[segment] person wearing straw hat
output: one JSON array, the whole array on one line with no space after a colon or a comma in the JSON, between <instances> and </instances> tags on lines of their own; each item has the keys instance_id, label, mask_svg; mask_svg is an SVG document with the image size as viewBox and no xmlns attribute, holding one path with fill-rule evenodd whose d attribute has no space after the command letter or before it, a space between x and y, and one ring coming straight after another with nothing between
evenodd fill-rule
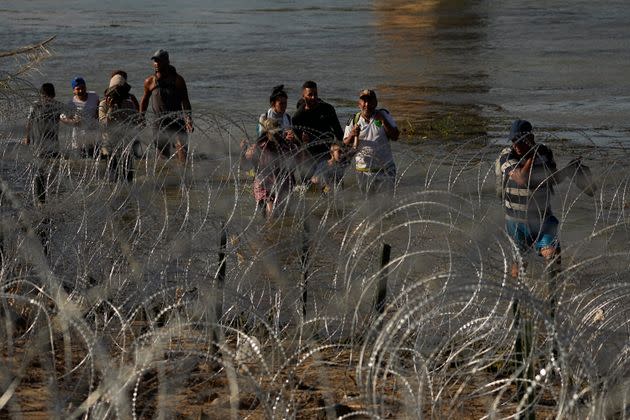
<instances>
[{"instance_id":1,"label":"person wearing straw hat","mask_svg":"<svg viewBox=\"0 0 630 420\"><path fill-rule=\"evenodd\" d=\"M396 167L390 145L390 141L396 141L400 133L395 121L389 112L384 109L377 109L378 102L375 90L365 89L359 93L358 105L359 111L347 123L342 143L352 148L355 158L355 167L359 189L364 193L372 193L385 190L393 192L396 174Z\"/></svg>"},{"instance_id":2,"label":"person wearing straw hat","mask_svg":"<svg viewBox=\"0 0 630 420\"><path fill-rule=\"evenodd\" d=\"M132 146L136 139L136 128L139 123L139 112L129 92L131 88L122 74L114 73L110 80L108 88L104 91L104 98L99 105L99 120L103 129L103 143L101 149L101 155L107 158L111 181L123 178L130 182L133 178L132 161Z\"/></svg>"}]
</instances>

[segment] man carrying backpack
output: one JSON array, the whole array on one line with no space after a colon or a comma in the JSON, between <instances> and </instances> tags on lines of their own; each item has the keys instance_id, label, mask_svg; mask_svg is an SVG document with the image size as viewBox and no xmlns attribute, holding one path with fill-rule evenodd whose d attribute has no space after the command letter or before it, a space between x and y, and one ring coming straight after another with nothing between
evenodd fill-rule
<instances>
[{"instance_id":1,"label":"man carrying backpack","mask_svg":"<svg viewBox=\"0 0 630 420\"><path fill-rule=\"evenodd\" d=\"M376 109L378 102L374 90L364 89L359 94L358 106L360 110L353 118L349 120L344 133L343 144L351 146L355 154L355 166L359 188L363 193L376 192L383 190L393 192L396 174L396 169L389 141L396 141L400 133L395 121L387 109Z\"/></svg>"}]
</instances>

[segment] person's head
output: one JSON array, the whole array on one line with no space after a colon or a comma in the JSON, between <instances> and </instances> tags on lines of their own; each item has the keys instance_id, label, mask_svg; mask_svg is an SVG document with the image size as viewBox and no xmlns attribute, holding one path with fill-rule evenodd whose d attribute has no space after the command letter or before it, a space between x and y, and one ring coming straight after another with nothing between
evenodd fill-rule
<instances>
[{"instance_id":1,"label":"person's head","mask_svg":"<svg viewBox=\"0 0 630 420\"><path fill-rule=\"evenodd\" d=\"M282 129L278 120L272 118L268 118L261 123L262 127L262 134L258 141L265 140L280 140L282 137Z\"/></svg>"},{"instance_id":2,"label":"person's head","mask_svg":"<svg viewBox=\"0 0 630 420\"><path fill-rule=\"evenodd\" d=\"M84 100L87 96L87 89L85 80L81 77L77 76L71 81L71 85L73 90L73 94L80 99Z\"/></svg>"},{"instance_id":3,"label":"person's head","mask_svg":"<svg viewBox=\"0 0 630 420\"><path fill-rule=\"evenodd\" d=\"M111 88L115 86L124 86L126 83L127 85L126 78L119 74L116 74L111 77L108 87Z\"/></svg>"},{"instance_id":4,"label":"person's head","mask_svg":"<svg viewBox=\"0 0 630 420\"><path fill-rule=\"evenodd\" d=\"M275 112L280 113L285 113L287 106L288 95L284 90L284 85L279 85L274 87L270 96L269 100L271 106Z\"/></svg>"},{"instance_id":5,"label":"person's head","mask_svg":"<svg viewBox=\"0 0 630 420\"><path fill-rule=\"evenodd\" d=\"M369 89L363 89L359 94L358 106L364 118L370 118L374 113L376 109L378 103L376 95L374 91Z\"/></svg>"},{"instance_id":6,"label":"person's head","mask_svg":"<svg viewBox=\"0 0 630 420\"><path fill-rule=\"evenodd\" d=\"M118 70L113 71L110 77L111 78L118 75L122 77L126 82L128 78L127 72L126 72L123 70L118 69Z\"/></svg>"},{"instance_id":7,"label":"person's head","mask_svg":"<svg viewBox=\"0 0 630 420\"><path fill-rule=\"evenodd\" d=\"M318 93L317 84L313 81L306 81L302 86L302 99L303 99L307 109L313 108L317 105L318 101Z\"/></svg>"},{"instance_id":8,"label":"person's head","mask_svg":"<svg viewBox=\"0 0 630 420\"><path fill-rule=\"evenodd\" d=\"M332 143L330 147L330 151L331 159L335 162L340 162L342 159L342 149L340 145L336 143Z\"/></svg>"},{"instance_id":9,"label":"person's head","mask_svg":"<svg viewBox=\"0 0 630 420\"><path fill-rule=\"evenodd\" d=\"M510 131L509 138L512 143L512 147L518 155L525 155L534 145L534 135L532 132L532 126L530 122L518 119L513 122Z\"/></svg>"},{"instance_id":10,"label":"person's head","mask_svg":"<svg viewBox=\"0 0 630 420\"><path fill-rule=\"evenodd\" d=\"M170 61L168 52L163 49L159 49L152 55L151 59L153 62L154 71L158 72L163 72L170 65Z\"/></svg>"},{"instance_id":11,"label":"person's head","mask_svg":"<svg viewBox=\"0 0 630 420\"><path fill-rule=\"evenodd\" d=\"M39 91L41 97L43 98L47 98L52 99L56 96L55 91L54 85L51 83L43 83Z\"/></svg>"}]
</instances>

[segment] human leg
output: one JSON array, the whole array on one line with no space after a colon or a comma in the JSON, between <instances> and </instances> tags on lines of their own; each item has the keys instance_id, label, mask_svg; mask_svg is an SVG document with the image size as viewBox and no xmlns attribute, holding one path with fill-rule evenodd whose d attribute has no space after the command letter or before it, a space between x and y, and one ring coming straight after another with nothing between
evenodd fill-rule
<instances>
[{"instance_id":1,"label":"human leg","mask_svg":"<svg viewBox=\"0 0 630 420\"><path fill-rule=\"evenodd\" d=\"M188 137L186 133L179 130L175 135L175 153L177 158L181 163L185 163L187 158L188 150L187 144Z\"/></svg>"},{"instance_id":2,"label":"human leg","mask_svg":"<svg viewBox=\"0 0 630 420\"><path fill-rule=\"evenodd\" d=\"M533 242L530 228L527 223L507 218L505 227L508 235L514 242L520 254L523 255L529 250ZM519 277L519 273L522 269L523 273L527 267L526 262L521 260L521 264L516 260L512 262L510 271L511 277L515 279Z\"/></svg>"},{"instance_id":3,"label":"human leg","mask_svg":"<svg viewBox=\"0 0 630 420\"><path fill-rule=\"evenodd\" d=\"M549 216L542 225L536 243L536 248L540 255L544 258L545 264L545 276L547 280L549 298L550 314L553 319L555 312L558 296L558 291L557 278L561 270L561 249L558 237L558 229L559 221L553 216Z\"/></svg>"}]
</instances>

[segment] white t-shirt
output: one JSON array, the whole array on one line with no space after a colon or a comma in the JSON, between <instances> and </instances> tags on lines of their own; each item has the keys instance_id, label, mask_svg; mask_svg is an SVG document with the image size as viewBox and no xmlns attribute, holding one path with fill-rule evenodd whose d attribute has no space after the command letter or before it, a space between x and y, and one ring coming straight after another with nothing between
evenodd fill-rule
<instances>
[{"instance_id":1,"label":"white t-shirt","mask_svg":"<svg viewBox=\"0 0 630 420\"><path fill-rule=\"evenodd\" d=\"M259 123L257 127L257 134L261 135L263 131L262 125L265 120L270 119L275 119L279 122L281 130L287 130L292 128L292 121L290 116L287 112L283 113L281 119L273 109L274 108L269 108L267 112L260 115L259 119Z\"/></svg>"},{"instance_id":2,"label":"white t-shirt","mask_svg":"<svg viewBox=\"0 0 630 420\"><path fill-rule=\"evenodd\" d=\"M80 119L80 124L73 127L72 138L72 143L73 147L78 147L85 140L92 143L95 139L93 134L89 134L89 131L95 131L98 127L98 118L99 96L94 92L87 92L87 97L84 102L77 97L75 95L69 104L74 110L74 116L79 117ZM86 133L91 139L83 139L80 137L86 137Z\"/></svg>"},{"instance_id":3,"label":"white t-shirt","mask_svg":"<svg viewBox=\"0 0 630 420\"><path fill-rule=\"evenodd\" d=\"M367 122L361 115L357 123L361 128L359 136L358 150L355 156L356 168L360 170L362 169L379 170L384 169L394 164L391 147L384 128L381 123L373 118ZM388 111L380 110L384 117L392 127L398 127ZM348 136L354 125L352 119L345 128L344 137Z\"/></svg>"}]
</instances>

